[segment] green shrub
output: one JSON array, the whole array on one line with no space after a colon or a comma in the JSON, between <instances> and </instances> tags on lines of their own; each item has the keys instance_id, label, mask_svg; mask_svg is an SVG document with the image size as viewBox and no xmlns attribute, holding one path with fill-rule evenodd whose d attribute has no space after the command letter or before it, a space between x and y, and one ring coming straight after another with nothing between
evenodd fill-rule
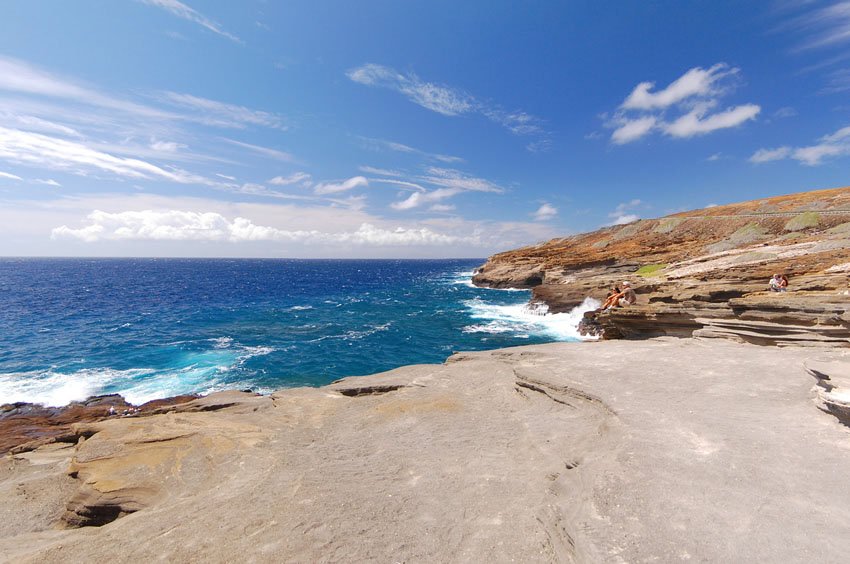
<instances>
[{"instance_id":1,"label":"green shrub","mask_svg":"<svg viewBox=\"0 0 850 564\"><path fill-rule=\"evenodd\" d=\"M635 273L636 275L644 277L649 277L661 275L660 271L668 266L668 264L652 264L650 265L645 265L639 268Z\"/></svg>"},{"instance_id":2,"label":"green shrub","mask_svg":"<svg viewBox=\"0 0 850 564\"><path fill-rule=\"evenodd\" d=\"M800 231L818 226L820 219L819 213L808 211L800 214L788 221L785 225L785 231Z\"/></svg>"}]
</instances>

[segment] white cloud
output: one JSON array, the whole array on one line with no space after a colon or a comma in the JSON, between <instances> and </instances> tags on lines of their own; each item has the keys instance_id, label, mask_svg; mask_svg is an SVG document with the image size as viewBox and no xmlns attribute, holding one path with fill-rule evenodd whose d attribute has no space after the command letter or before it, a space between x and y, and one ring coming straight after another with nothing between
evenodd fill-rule
<instances>
[{"instance_id":1,"label":"white cloud","mask_svg":"<svg viewBox=\"0 0 850 564\"><path fill-rule=\"evenodd\" d=\"M242 106L218 101L183 93L169 92L163 92L160 96L163 101L197 112L200 114L191 118L207 125L234 128L242 128L253 125L282 130L288 130L282 117L274 113L252 109Z\"/></svg>"},{"instance_id":2,"label":"white cloud","mask_svg":"<svg viewBox=\"0 0 850 564\"><path fill-rule=\"evenodd\" d=\"M246 149L258 154L285 162L294 162L296 159L292 154L279 150L243 142L242 142L227 138L221 138L221 140L233 145Z\"/></svg>"},{"instance_id":3,"label":"white cloud","mask_svg":"<svg viewBox=\"0 0 850 564\"><path fill-rule=\"evenodd\" d=\"M4 178L13 180L22 181L23 179L19 176L9 173L1 171L0 172L0 178Z\"/></svg>"},{"instance_id":4,"label":"white cloud","mask_svg":"<svg viewBox=\"0 0 850 564\"><path fill-rule=\"evenodd\" d=\"M425 108L446 116L456 116L477 113L502 126L517 135L537 135L545 133L538 118L524 111L507 111L498 106L487 104L458 89L423 81L414 73L403 74L387 66L369 63L350 70L346 74L352 81L369 86L391 89L403 94L411 101Z\"/></svg>"},{"instance_id":5,"label":"white cloud","mask_svg":"<svg viewBox=\"0 0 850 564\"><path fill-rule=\"evenodd\" d=\"M369 174L374 174L382 176L400 177L404 175L398 171L385 169L374 167L362 165L359 168L360 171Z\"/></svg>"},{"instance_id":6,"label":"white cloud","mask_svg":"<svg viewBox=\"0 0 850 564\"><path fill-rule=\"evenodd\" d=\"M269 184L283 186L310 181L311 175L304 172L296 172L286 176L277 176L269 180Z\"/></svg>"},{"instance_id":7,"label":"white cloud","mask_svg":"<svg viewBox=\"0 0 850 564\"><path fill-rule=\"evenodd\" d=\"M778 109L774 112L773 116L780 119L793 117L798 115L798 112L792 107L787 106Z\"/></svg>"},{"instance_id":8,"label":"white cloud","mask_svg":"<svg viewBox=\"0 0 850 564\"><path fill-rule=\"evenodd\" d=\"M413 209L429 203L438 202L456 195L462 193L462 190L453 188L442 188L427 192L415 192L411 194L403 200L390 204L393 209L401 211Z\"/></svg>"},{"instance_id":9,"label":"white cloud","mask_svg":"<svg viewBox=\"0 0 850 564\"><path fill-rule=\"evenodd\" d=\"M537 221L546 221L551 219L555 217L558 213L558 209L548 203L544 203L532 214L536 222Z\"/></svg>"},{"instance_id":10,"label":"white cloud","mask_svg":"<svg viewBox=\"0 0 850 564\"><path fill-rule=\"evenodd\" d=\"M155 151L172 153L183 149L187 148L187 145L175 142L157 141L155 140L150 143L150 148Z\"/></svg>"},{"instance_id":11,"label":"white cloud","mask_svg":"<svg viewBox=\"0 0 850 564\"><path fill-rule=\"evenodd\" d=\"M623 225L627 224L632 223L639 220L640 216L636 214L624 214L626 215L619 216L613 221L612 225Z\"/></svg>"},{"instance_id":12,"label":"white cloud","mask_svg":"<svg viewBox=\"0 0 850 564\"><path fill-rule=\"evenodd\" d=\"M234 35L223 30L220 25L183 3L177 0L140 0L144 3L161 8L180 18L193 22L213 32L242 45L243 41Z\"/></svg>"},{"instance_id":13,"label":"white cloud","mask_svg":"<svg viewBox=\"0 0 850 564\"><path fill-rule=\"evenodd\" d=\"M120 157L88 147L84 144L34 133L0 127L0 158L15 162L84 174L88 171L104 171L125 178L157 178L185 184L214 184L205 178L177 169L166 169L139 159Z\"/></svg>"},{"instance_id":14,"label":"white cloud","mask_svg":"<svg viewBox=\"0 0 850 564\"><path fill-rule=\"evenodd\" d=\"M426 174L420 177L419 179L430 184L465 191L469 191L499 193L504 193L503 188L485 179L469 175L461 171L437 167L430 167L426 169Z\"/></svg>"},{"instance_id":15,"label":"white cloud","mask_svg":"<svg viewBox=\"0 0 850 564\"><path fill-rule=\"evenodd\" d=\"M612 222L608 225L622 225L634 222L640 219L639 215L635 213L629 213L629 210L633 210L634 208L645 207L645 204L639 199L634 199L628 202L621 203L616 207L614 211L608 214L609 218L612 218Z\"/></svg>"},{"instance_id":16,"label":"white cloud","mask_svg":"<svg viewBox=\"0 0 850 564\"><path fill-rule=\"evenodd\" d=\"M728 76L737 73L740 69L730 67L723 63L718 63L708 69L697 67L689 70L662 90L655 92L650 92L655 86L655 82L643 82L638 84L623 103L621 109L646 110L664 109L692 97L708 97L717 94L719 81Z\"/></svg>"},{"instance_id":17,"label":"white cloud","mask_svg":"<svg viewBox=\"0 0 850 564\"><path fill-rule=\"evenodd\" d=\"M413 72L405 75L385 66L374 64L366 64L346 72L348 78L355 82L366 85L387 88L398 91L406 96L413 102L425 108L447 116L454 116L470 112L475 108L475 103L472 97L460 91L448 87L422 81Z\"/></svg>"},{"instance_id":18,"label":"white cloud","mask_svg":"<svg viewBox=\"0 0 850 564\"><path fill-rule=\"evenodd\" d=\"M634 142L656 131L675 138L688 138L738 126L755 118L761 111L760 106L753 104L743 104L721 111L710 113L719 103L720 98L732 92L731 78L739 74L740 70L719 62L708 69L696 67L689 70L662 90L655 90L654 82L642 82L634 88L612 117L603 116L606 126L614 130L611 135L611 142L618 145Z\"/></svg>"},{"instance_id":19,"label":"white cloud","mask_svg":"<svg viewBox=\"0 0 850 564\"><path fill-rule=\"evenodd\" d=\"M46 185L54 187L61 187L60 183L53 179L34 179L33 182L39 184Z\"/></svg>"},{"instance_id":20,"label":"white cloud","mask_svg":"<svg viewBox=\"0 0 850 564\"><path fill-rule=\"evenodd\" d=\"M288 230L258 225L243 217L237 217L231 221L219 213L175 210L149 210L112 213L96 210L87 215L87 226L75 229L64 225L54 228L51 235L53 239L74 238L90 243L113 240L130 240L205 241L239 243L265 241L300 242L310 244L346 244L380 246L441 245L457 243L461 238L439 233L427 228L407 229L400 227L391 230L364 223L354 232L323 232L315 230Z\"/></svg>"},{"instance_id":21,"label":"white cloud","mask_svg":"<svg viewBox=\"0 0 850 564\"><path fill-rule=\"evenodd\" d=\"M657 119L653 116L648 116L631 120L625 120L612 134L611 139L616 144L625 144L636 140L650 133L656 127Z\"/></svg>"},{"instance_id":22,"label":"white cloud","mask_svg":"<svg viewBox=\"0 0 850 564\"><path fill-rule=\"evenodd\" d=\"M404 188L408 188L413 190L423 192L427 190L424 187L416 183L404 180L395 179L387 178L372 178L368 180L372 182L384 184L390 184L396 186L400 186Z\"/></svg>"},{"instance_id":23,"label":"white cloud","mask_svg":"<svg viewBox=\"0 0 850 564\"><path fill-rule=\"evenodd\" d=\"M794 148L785 146L774 149L759 149L750 158L750 162L761 163L791 158L807 166L818 166L831 157L850 156L850 126L846 126L831 134L826 135L820 138L818 143L812 145Z\"/></svg>"},{"instance_id":24,"label":"white cloud","mask_svg":"<svg viewBox=\"0 0 850 564\"><path fill-rule=\"evenodd\" d=\"M332 194L348 191L355 188L368 186L368 180L362 176L356 176L340 182L332 183L322 183L315 185L314 192L319 195Z\"/></svg>"},{"instance_id":25,"label":"white cloud","mask_svg":"<svg viewBox=\"0 0 850 564\"><path fill-rule=\"evenodd\" d=\"M850 41L850 2L844 1L818 8L794 19L788 25L806 34L808 38L799 48L803 50L836 46Z\"/></svg>"},{"instance_id":26,"label":"white cloud","mask_svg":"<svg viewBox=\"0 0 850 564\"><path fill-rule=\"evenodd\" d=\"M686 138L698 135L703 135L721 129L735 127L755 118L760 112L760 106L753 104L745 104L706 116L703 109L695 109L672 122L664 125L664 132L676 138Z\"/></svg>"},{"instance_id":27,"label":"white cloud","mask_svg":"<svg viewBox=\"0 0 850 564\"><path fill-rule=\"evenodd\" d=\"M455 156L427 152L401 143L381 139L377 139L365 137L360 137L361 140L365 142L366 147L375 150L389 150L397 152L420 155L431 159L446 163L453 163L464 162L463 158Z\"/></svg>"},{"instance_id":28,"label":"white cloud","mask_svg":"<svg viewBox=\"0 0 850 564\"><path fill-rule=\"evenodd\" d=\"M138 116L161 118L174 118L174 115L151 107L131 102L106 95L86 86L57 76L42 70L24 61L0 55L0 90L18 93L71 100L82 104L126 112Z\"/></svg>"},{"instance_id":29,"label":"white cloud","mask_svg":"<svg viewBox=\"0 0 850 564\"><path fill-rule=\"evenodd\" d=\"M446 212L450 212L456 210L456 206L449 204L435 204L429 207L429 211L442 213Z\"/></svg>"},{"instance_id":30,"label":"white cloud","mask_svg":"<svg viewBox=\"0 0 850 564\"><path fill-rule=\"evenodd\" d=\"M792 149L787 146L784 146L773 149L758 149L749 159L750 162L758 164L772 161L785 159L791 155Z\"/></svg>"}]
</instances>

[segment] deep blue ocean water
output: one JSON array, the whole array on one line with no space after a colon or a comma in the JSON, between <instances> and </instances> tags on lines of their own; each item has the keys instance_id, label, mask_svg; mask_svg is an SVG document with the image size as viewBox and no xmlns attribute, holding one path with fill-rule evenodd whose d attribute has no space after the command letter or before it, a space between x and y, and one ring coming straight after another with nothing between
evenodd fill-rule
<instances>
[{"instance_id":1,"label":"deep blue ocean water","mask_svg":"<svg viewBox=\"0 0 850 564\"><path fill-rule=\"evenodd\" d=\"M576 340L575 326L580 314L540 315L527 310L528 292L479 289L470 284L471 271L484 260L383 260L121 259L68 259L0 258L0 402L27 401L58 405L97 394L120 393L135 403L182 393L248 388L264 392L285 387L322 385L344 376L369 374L413 363L440 363L454 351L487 349L560 340Z\"/></svg>"}]
</instances>

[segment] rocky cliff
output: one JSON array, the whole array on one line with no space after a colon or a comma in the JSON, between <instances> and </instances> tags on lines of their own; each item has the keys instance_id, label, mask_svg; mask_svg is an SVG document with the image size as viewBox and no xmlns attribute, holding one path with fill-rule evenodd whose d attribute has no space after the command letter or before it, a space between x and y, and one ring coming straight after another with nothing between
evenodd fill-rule
<instances>
[{"instance_id":1,"label":"rocky cliff","mask_svg":"<svg viewBox=\"0 0 850 564\"><path fill-rule=\"evenodd\" d=\"M635 286L639 297L637 305L596 315L589 326L609 338L635 338L661 335L723 337L760 344L850 345L850 187L808 192L697 210L615 226L494 255L475 274L472 281L479 286L532 288L534 301L547 304L550 312L568 311L589 296L603 300L610 288L628 279ZM767 292L769 279L773 273L784 273L790 280L789 292L778 294Z\"/></svg>"}]
</instances>

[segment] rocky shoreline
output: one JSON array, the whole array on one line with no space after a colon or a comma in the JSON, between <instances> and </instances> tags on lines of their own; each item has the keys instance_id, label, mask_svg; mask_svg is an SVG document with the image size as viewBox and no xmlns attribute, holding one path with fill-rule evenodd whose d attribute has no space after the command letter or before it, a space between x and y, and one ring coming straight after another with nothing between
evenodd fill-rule
<instances>
[{"instance_id":1,"label":"rocky shoreline","mask_svg":"<svg viewBox=\"0 0 850 564\"><path fill-rule=\"evenodd\" d=\"M219 392L140 417L115 417L71 426L75 441L60 441L0 458L0 561L31 562L175 560L179 561L500 561L577 562L662 560L840 562L850 549L850 494L842 468L850 466L850 432L820 400L817 392L838 383L850 358L847 350L762 347L719 339L662 339L550 344L454 355L443 365L408 366L380 375L345 379L324 388L289 389L265 397L245 392Z\"/></svg>"},{"instance_id":2,"label":"rocky shoreline","mask_svg":"<svg viewBox=\"0 0 850 564\"><path fill-rule=\"evenodd\" d=\"M629 279L638 293L638 304L587 316L584 331L609 339L673 336L720 337L761 345L850 346L850 188L803 193L694 211L617 226L495 255L476 271L472 281L479 286L531 288L533 301L545 303L553 314L571 310L589 296L602 300L610 289ZM768 281L774 273L784 273L792 280L788 293L768 292Z\"/></svg>"}]
</instances>

